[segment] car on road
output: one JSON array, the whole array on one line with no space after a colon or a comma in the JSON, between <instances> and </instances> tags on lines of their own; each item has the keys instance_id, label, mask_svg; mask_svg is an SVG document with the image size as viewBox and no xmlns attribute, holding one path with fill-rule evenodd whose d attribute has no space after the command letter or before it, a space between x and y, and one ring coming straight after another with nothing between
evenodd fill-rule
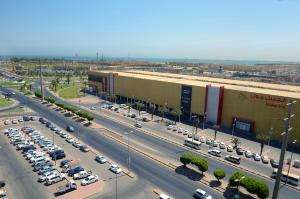
<instances>
[{"instance_id":1,"label":"car on road","mask_svg":"<svg viewBox=\"0 0 300 199\"><path fill-rule=\"evenodd\" d=\"M196 191L195 189L194 196L195 198L200 199L212 199L212 196L210 195L205 191L201 189L197 189Z\"/></svg>"},{"instance_id":2,"label":"car on road","mask_svg":"<svg viewBox=\"0 0 300 199\"><path fill-rule=\"evenodd\" d=\"M237 156L230 155L226 155L225 157L225 161L226 160L233 163L237 164L241 164L240 163L241 158Z\"/></svg>"},{"instance_id":3,"label":"car on road","mask_svg":"<svg viewBox=\"0 0 300 199\"><path fill-rule=\"evenodd\" d=\"M254 152L253 157L253 159L256 161L260 161L261 160L261 156L259 154L255 154Z\"/></svg>"},{"instance_id":4,"label":"car on road","mask_svg":"<svg viewBox=\"0 0 300 199\"><path fill-rule=\"evenodd\" d=\"M261 156L261 159L264 164L268 164L269 162L269 157L267 156Z\"/></svg>"},{"instance_id":5,"label":"car on road","mask_svg":"<svg viewBox=\"0 0 300 199\"><path fill-rule=\"evenodd\" d=\"M253 156L252 152L248 150L246 151L245 152L245 157L250 158Z\"/></svg>"},{"instance_id":6,"label":"car on road","mask_svg":"<svg viewBox=\"0 0 300 199\"><path fill-rule=\"evenodd\" d=\"M227 152L233 152L233 147L231 145L227 145Z\"/></svg>"},{"instance_id":7,"label":"car on road","mask_svg":"<svg viewBox=\"0 0 300 199\"><path fill-rule=\"evenodd\" d=\"M106 163L107 161L104 156L99 155L98 154L95 158L96 161L102 164Z\"/></svg>"},{"instance_id":8,"label":"car on road","mask_svg":"<svg viewBox=\"0 0 300 199\"><path fill-rule=\"evenodd\" d=\"M75 131L74 127L73 127L69 125L66 127L66 130L69 132L74 132Z\"/></svg>"},{"instance_id":9,"label":"car on road","mask_svg":"<svg viewBox=\"0 0 300 199\"><path fill-rule=\"evenodd\" d=\"M270 159L270 163L273 168L278 168L279 166L279 161L273 160L275 159Z\"/></svg>"},{"instance_id":10,"label":"car on road","mask_svg":"<svg viewBox=\"0 0 300 199\"><path fill-rule=\"evenodd\" d=\"M122 170L119 166L115 164L111 164L109 168L109 170L113 172L114 173L118 174L122 172Z\"/></svg>"},{"instance_id":11,"label":"car on road","mask_svg":"<svg viewBox=\"0 0 300 199\"><path fill-rule=\"evenodd\" d=\"M211 150L209 148L208 153L210 154L217 157L221 157L221 151L215 149Z\"/></svg>"},{"instance_id":12,"label":"car on road","mask_svg":"<svg viewBox=\"0 0 300 199\"><path fill-rule=\"evenodd\" d=\"M88 152L89 150L88 146L86 145L82 145L82 147L81 145L79 149L83 152Z\"/></svg>"},{"instance_id":13,"label":"car on road","mask_svg":"<svg viewBox=\"0 0 300 199\"><path fill-rule=\"evenodd\" d=\"M225 143L224 142L220 142L219 147L221 149L225 149L226 147Z\"/></svg>"},{"instance_id":14,"label":"car on road","mask_svg":"<svg viewBox=\"0 0 300 199\"><path fill-rule=\"evenodd\" d=\"M134 126L138 128L142 128L142 124L140 123L135 123Z\"/></svg>"},{"instance_id":15,"label":"car on road","mask_svg":"<svg viewBox=\"0 0 300 199\"><path fill-rule=\"evenodd\" d=\"M98 181L98 176L96 175L91 175L87 177L81 181L81 185L83 186L88 185L94 183Z\"/></svg>"},{"instance_id":16,"label":"car on road","mask_svg":"<svg viewBox=\"0 0 300 199\"><path fill-rule=\"evenodd\" d=\"M83 170L84 171L80 171L79 173L74 174L73 179L76 180L85 178L91 175L93 173L91 171L87 171Z\"/></svg>"}]
</instances>

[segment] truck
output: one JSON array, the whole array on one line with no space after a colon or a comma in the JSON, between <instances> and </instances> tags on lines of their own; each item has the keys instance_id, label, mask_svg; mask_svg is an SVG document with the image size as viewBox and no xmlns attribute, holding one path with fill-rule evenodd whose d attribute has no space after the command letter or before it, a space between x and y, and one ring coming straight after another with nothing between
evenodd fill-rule
<instances>
[{"instance_id":1,"label":"truck","mask_svg":"<svg viewBox=\"0 0 300 199\"><path fill-rule=\"evenodd\" d=\"M77 189L77 186L75 181L73 180L71 180L68 182L63 186L58 187L58 191L54 194L57 195L61 195L66 193Z\"/></svg>"},{"instance_id":2,"label":"truck","mask_svg":"<svg viewBox=\"0 0 300 199\"><path fill-rule=\"evenodd\" d=\"M80 166L80 161L78 158L77 160L73 160L67 163L62 167L62 171L63 173L67 173L68 171L77 167Z\"/></svg>"}]
</instances>

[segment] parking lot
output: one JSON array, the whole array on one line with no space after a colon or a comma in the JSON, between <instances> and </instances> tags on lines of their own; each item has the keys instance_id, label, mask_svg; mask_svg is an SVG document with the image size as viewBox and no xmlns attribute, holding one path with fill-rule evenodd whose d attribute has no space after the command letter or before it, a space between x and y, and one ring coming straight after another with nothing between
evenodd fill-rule
<instances>
[{"instance_id":1,"label":"parking lot","mask_svg":"<svg viewBox=\"0 0 300 199\"><path fill-rule=\"evenodd\" d=\"M99 153L87 146L88 152L84 152L79 149L78 145L85 145L84 143L73 136L63 129L59 128L54 128L56 124L52 124L52 130L40 122L35 117L34 121L26 122L25 126L31 128L36 133L27 133L23 132L19 134L24 138L22 143L27 145L32 144L35 146L37 151L44 152L46 157L51 158L47 152L55 150L62 149L67 157L56 161L50 160L57 170L59 174L62 169L59 167L61 160L77 160L80 162L80 166L93 175L98 176L98 181L85 186L81 186L82 179L78 180L75 180L77 186L77 190L69 192L69 193L59 196L55 194L61 186L66 186L64 185L73 178L66 175L66 179L47 186L37 182L39 177L38 172L32 172L33 169L22 154L22 149L17 152L15 151L17 158L23 161L24 165L29 172L29 173L35 181L40 186L45 188L49 194L50 198L56 197L61 198L84 198L91 197L91 198L104 196L104 198L110 196L115 195L115 192L121 193L126 190L135 185L137 179L136 177L132 178L122 172L116 174L109 170L110 164L118 164L107 157L106 156L107 162L103 164L95 161L95 158ZM24 123L20 121L21 123L11 125L10 123L1 129L2 132L10 128L17 129L16 132L20 132L21 128L24 128ZM9 148L22 148L21 143L15 145L9 144ZM154 199L155 197L153 193L152 194L150 189L147 189L142 192L148 192L147 195L152 195ZM9 138L5 135L7 144L13 137ZM41 140L47 141L46 145L41 144ZM74 145L70 142L74 142Z\"/></svg>"}]
</instances>

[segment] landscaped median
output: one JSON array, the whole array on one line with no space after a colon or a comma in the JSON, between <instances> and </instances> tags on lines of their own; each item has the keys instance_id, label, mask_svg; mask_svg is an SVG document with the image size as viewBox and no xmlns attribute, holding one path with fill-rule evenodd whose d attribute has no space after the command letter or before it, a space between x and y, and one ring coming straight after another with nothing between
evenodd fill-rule
<instances>
[{"instance_id":1,"label":"landscaped median","mask_svg":"<svg viewBox=\"0 0 300 199\"><path fill-rule=\"evenodd\" d=\"M94 120L94 116L93 115L89 113L84 111L78 110L75 108L71 106L69 106L65 104L62 102L56 102L54 98L50 97L45 96L47 97L43 98L48 102L54 104L59 107L66 110L71 112L79 116L80 117L87 119L89 122L93 120ZM36 91L35 94L35 96L41 98L42 96L40 92Z\"/></svg>"},{"instance_id":2,"label":"landscaped median","mask_svg":"<svg viewBox=\"0 0 300 199\"><path fill-rule=\"evenodd\" d=\"M225 182L221 183L220 179L223 179L226 175L226 171L222 169L217 169L214 171L214 175L217 180L217 183L213 182L214 180L208 182L211 187L223 189L224 190L224 194L227 193L231 195L235 195L233 193L239 192L239 186L243 187L244 189L242 192L246 191L253 195L255 194L258 198L263 199L267 198L269 195L269 188L267 184L262 180L247 176L240 172L235 172L230 178L228 183ZM193 169L187 167L188 164L191 164L197 167L204 177L204 172L208 171L208 164L207 160L196 155L192 154L184 154L180 156L180 160L183 165L184 173L191 173L198 172ZM201 177L200 181L210 179L209 177L205 179ZM244 195L246 194L240 193Z\"/></svg>"}]
</instances>

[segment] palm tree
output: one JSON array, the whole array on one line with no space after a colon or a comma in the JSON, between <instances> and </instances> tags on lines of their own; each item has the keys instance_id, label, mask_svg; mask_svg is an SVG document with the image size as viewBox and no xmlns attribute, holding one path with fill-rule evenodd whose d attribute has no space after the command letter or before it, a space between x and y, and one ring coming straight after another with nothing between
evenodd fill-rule
<instances>
[{"instance_id":1,"label":"palm tree","mask_svg":"<svg viewBox=\"0 0 300 199\"><path fill-rule=\"evenodd\" d=\"M140 111L145 107L144 103L143 103L139 101L137 102L136 103L136 107L137 105L139 115L140 115Z\"/></svg>"},{"instance_id":2,"label":"palm tree","mask_svg":"<svg viewBox=\"0 0 300 199\"><path fill-rule=\"evenodd\" d=\"M69 74L68 72L66 78L68 79L66 80L68 84L70 84L71 76L70 72Z\"/></svg>"},{"instance_id":3,"label":"palm tree","mask_svg":"<svg viewBox=\"0 0 300 199\"><path fill-rule=\"evenodd\" d=\"M55 92L57 91L57 84L56 80L52 80L51 83L51 85Z\"/></svg>"},{"instance_id":4,"label":"palm tree","mask_svg":"<svg viewBox=\"0 0 300 199\"><path fill-rule=\"evenodd\" d=\"M177 118L179 118L181 114L182 114L180 110L173 110L169 113L173 116L174 116L174 119L176 125L176 123Z\"/></svg>"},{"instance_id":5,"label":"palm tree","mask_svg":"<svg viewBox=\"0 0 300 199\"><path fill-rule=\"evenodd\" d=\"M264 134L260 133L256 135L256 139L260 142L261 146L260 153L260 157L262 155L265 144L269 139L269 135Z\"/></svg>"},{"instance_id":6,"label":"palm tree","mask_svg":"<svg viewBox=\"0 0 300 199\"><path fill-rule=\"evenodd\" d=\"M153 120L154 110L155 112L156 106L156 105L152 103L149 104L149 109L151 110L152 118L151 120Z\"/></svg>"},{"instance_id":7,"label":"palm tree","mask_svg":"<svg viewBox=\"0 0 300 199\"><path fill-rule=\"evenodd\" d=\"M161 115L161 121L163 121L165 113L169 112L168 111L167 107L164 105L165 106L160 106L159 109L158 109Z\"/></svg>"},{"instance_id":8,"label":"palm tree","mask_svg":"<svg viewBox=\"0 0 300 199\"><path fill-rule=\"evenodd\" d=\"M132 105L132 103L127 103L128 109L128 113L130 113Z\"/></svg>"},{"instance_id":9,"label":"palm tree","mask_svg":"<svg viewBox=\"0 0 300 199\"><path fill-rule=\"evenodd\" d=\"M237 148L241 143L240 139L236 137L235 137L233 138L232 138L231 142L234 146L234 148Z\"/></svg>"}]
</instances>

